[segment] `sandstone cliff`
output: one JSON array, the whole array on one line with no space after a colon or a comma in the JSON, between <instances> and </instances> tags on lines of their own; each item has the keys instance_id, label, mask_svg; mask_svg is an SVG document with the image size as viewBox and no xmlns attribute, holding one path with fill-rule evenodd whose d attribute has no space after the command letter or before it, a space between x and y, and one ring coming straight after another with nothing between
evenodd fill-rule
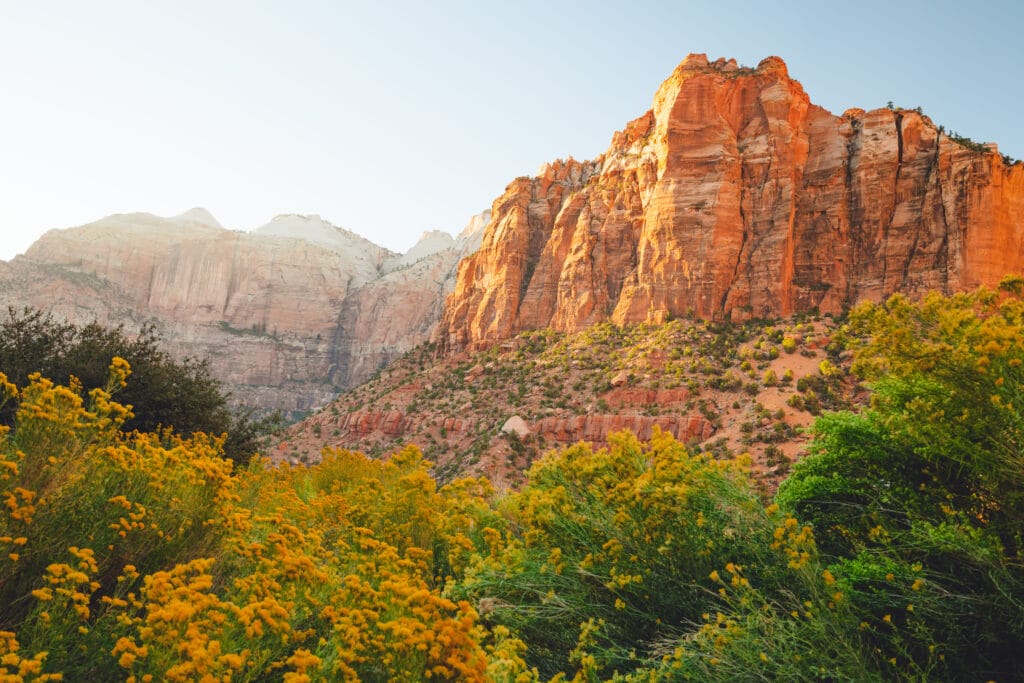
<instances>
[{"instance_id":1,"label":"sandstone cliff","mask_svg":"<svg viewBox=\"0 0 1024 683\"><path fill-rule=\"evenodd\" d=\"M434 337L444 348L483 346L526 329L578 330L596 321L652 321L689 313L711 319L785 315L814 308L831 313L859 300L935 289L946 293L997 282L1004 274L1024 271L1024 163L1008 167L992 145L987 150L952 139L919 112L899 109L851 110L838 117L813 104L779 57L766 58L753 70L691 54L659 88L652 109L615 134L606 153L592 162L562 161L543 167L537 177L516 179L497 200L479 252L460 263L457 283Z\"/></svg>"},{"instance_id":2,"label":"sandstone cliff","mask_svg":"<svg viewBox=\"0 0 1024 683\"><path fill-rule=\"evenodd\" d=\"M396 254L313 216L280 216L252 233L225 230L205 211L198 209L167 219L145 214L115 215L83 227L50 231L22 256L0 266L0 300L4 305L40 307L79 324L95 320L108 325L124 324L130 333L146 322L155 322L172 354L209 358L213 374L224 383L237 403L288 412L305 412L373 374L378 368L428 338L440 314L442 301L454 284L454 266L480 238L472 230L456 239L444 233L428 233L406 255Z\"/></svg>"}]
</instances>

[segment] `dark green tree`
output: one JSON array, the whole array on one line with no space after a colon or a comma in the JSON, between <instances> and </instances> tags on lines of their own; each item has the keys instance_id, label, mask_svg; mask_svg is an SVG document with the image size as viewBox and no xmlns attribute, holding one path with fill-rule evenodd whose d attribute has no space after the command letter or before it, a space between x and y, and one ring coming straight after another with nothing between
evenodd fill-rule
<instances>
[{"instance_id":1,"label":"dark green tree","mask_svg":"<svg viewBox=\"0 0 1024 683\"><path fill-rule=\"evenodd\" d=\"M16 385L24 387L30 374L36 372L56 382L67 383L72 375L81 382L84 392L106 384L110 360L117 355L128 361L132 370L127 386L116 394L116 399L121 403L133 406L134 417L125 424L125 429L149 432L169 427L184 435L202 432L214 435L226 434L225 456L237 461L246 461L257 451L259 438L281 423L278 416L257 419L252 410L232 410L220 383L210 373L208 361L189 357L176 361L161 345L162 341L154 325L144 324L136 335L127 334L123 325L108 329L96 322L80 326L57 320L45 311L8 307L7 315L0 323L0 370ZM12 425L17 405L9 404L0 409L0 424Z\"/></svg>"}]
</instances>

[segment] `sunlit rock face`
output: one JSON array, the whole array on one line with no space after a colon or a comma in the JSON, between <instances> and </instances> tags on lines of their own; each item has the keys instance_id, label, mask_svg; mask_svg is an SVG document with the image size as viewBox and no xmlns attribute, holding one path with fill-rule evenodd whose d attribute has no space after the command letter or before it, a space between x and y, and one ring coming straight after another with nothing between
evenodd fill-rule
<instances>
[{"instance_id":1,"label":"sunlit rock face","mask_svg":"<svg viewBox=\"0 0 1024 683\"><path fill-rule=\"evenodd\" d=\"M251 233L226 230L205 210L196 209L169 219L146 214L115 215L81 227L49 231L22 256L0 266L0 295L7 306L33 306L80 324L95 320L108 325L123 324L129 334L150 321L157 327L173 355L209 358L211 370L239 404L298 413L322 405L339 391L371 376L379 367L428 338L440 314L443 299L454 284L455 265L479 240L479 225L486 217L475 217L462 236L429 231L407 254L396 254L314 216L283 215Z\"/></svg>"},{"instance_id":2,"label":"sunlit rock face","mask_svg":"<svg viewBox=\"0 0 1024 683\"><path fill-rule=\"evenodd\" d=\"M543 167L537 177L516 179L496 201L478 253L460 264L455 291L448 301L435 338L443 347L483 346L526 329L548 327L571 332L603 319L625 324L690 314L713 319L784 315L813 308L834 312L863 299L877 300L895 292L917 294L932 289L947 293L997 283L1006 274L1024 271L1024 164L1007 166L993 146L977 150L948 138L929 118L912 110L849 110L839 117L813 104L779 57L768 57L752 70L724 60L709 62L704 55L689 55L657 91L652 109L615 134L606 153L592 162L560 161Z\"/></svg>"}]
</instances>

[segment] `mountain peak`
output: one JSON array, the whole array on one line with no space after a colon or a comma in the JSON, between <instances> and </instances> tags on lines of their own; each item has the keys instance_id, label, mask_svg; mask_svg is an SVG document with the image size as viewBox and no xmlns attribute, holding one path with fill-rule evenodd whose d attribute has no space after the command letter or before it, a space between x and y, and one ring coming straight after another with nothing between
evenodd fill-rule
<instances>
[{"instance_id":1,"label":"mountain peak","mask_svg":"<svg viewBox=\"0 0 1024 683\"><path fill-rule=\"evenodd\" d=\"M386 249L351 231L333 224L316 214L302 214L288 213L277 215L268 223L255 229L253 234L265 236L299 239L335 250L349 251L353 248L390 253Z\"/></svg>"},{"instance_id":2,"label":"mountain peak","mask_svg":"<svg viewBox=\"0 0 1024 683\"><path fill-rule=\"evenodd\" d=\"M678 68L695 70L707 68L709 65L709 61L706 54L702 53L690 53L683 59Z\"/></svg>"},{"instance_id":3,"label":"mountain peak","mask_svg":"<svg viewBox=\"0 0 1024 683\"><path fill-rule=\"evenodd\" d=\"M435 229L433 230L425 230L421 235L417 241L416 244L427 242L440 243L446 242L450 243L454 241L454 239L451 234L445 231Z\"/></svg>"},{"instance_id":4,"label":"mountain peak","mask_svg":"<svg viewBox=\"0 0 1024 683\"><path fill-rule=\"evenodd\" d=\"M178 215L171 217L170 220L176 223L189 223L218 228L224 228L207 209L200 207L195 207Z\"/></svg>"},{"instance_id":5,"label":"mountain peak","mask_svg":"<svg viewBox=\"0 0 1024 683\"><path fill-rule=\"evenodd\" d=\"M719 73L730 77L759 74L761 75L774 74L783 79L789 78L788 68L784 60L777 56L769 56L761 60L755 68L739 65L735 59L721 57L713 61L709 60L706 54L700 53L691 53L681 61L674 71L673 76L666 80L665 85L681 78L687 78L698 74Z\"/></svg>"},{"instance_id":6,"label":"mountain peak","mask_svg":"<svg viewBox=\"0 0 1024 683\"><path fill-rule=\"evenodd\" d=\"M439 230L428 230L423 233L414 245L410 249L395 260L392 267L402 267L410 265L422 259L441 252L455 248L455 240L450 233Z\"/></svg>"},{"instance_id":7,"label":"mountain peak","mask_svg":"<svg viewBox=\"0 0 1024 683\"><path fill-rule=\"evenodd\" d=\"M757 72L776 72L783 76L788 77L788 68L783 59L777 56L769 56L760 61L757 67Z\"/></svg>"}]
</instances>

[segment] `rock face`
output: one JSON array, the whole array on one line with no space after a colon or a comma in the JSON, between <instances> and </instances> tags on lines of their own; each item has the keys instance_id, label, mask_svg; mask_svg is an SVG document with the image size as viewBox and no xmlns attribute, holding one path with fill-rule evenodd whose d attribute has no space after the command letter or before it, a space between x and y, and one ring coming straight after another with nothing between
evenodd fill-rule
<instances>
[{"instance_id":1,"label":"rock face","mask_svg":"<svg viewBox=\"0 0 1024 683\"><path fill-rule=\"evenodd\" d=\"M642 440L649 440L657 427L677 439L684 442L707 440L715 432L712 423L700 415L651 417L626 414L612 414L610 415L595 415L575 416L567 418L549 417L541 419L535 426L537 433L556 443L569 444L584 441L601 446L607 444L609 434L623 430L630 430Z\"/></svg>"},{"instance_id":2,"label":"rock face","mask_svg":"<svg viewBox=\"0 0 1024 683\"><path fill-rule=\"evenodd\" d=\"M482 347L526 329L578 330L600 320L622 323L659 320L689 313L712 319L783 315L814 308L830 313L863 299L877 300L895 292L954 291L997 283L1005 274L1024 271L1024 163L1007 166L996 150L951 139L922 114L906 109L850 110L838 117L813 104L779 57L768 57L753 70L691 54L659 88L652 109L615 134L606 153L592 162L560 161L543 167L537 177L516 179L494 203L480 251L460 264L455 288L434 338L445 348Z\"/></svg>"},{"instance_id":3,"label":"rock face","mask_svg":"<svg viewBox=\"0 0 1024 683\"><path fill-rule=\"evenodd\" d=\"M514 415L505 422L501 428L501 433L514 435L519 438L525 438L531 435L531 430L528 424L518 415Z\"/></svg>"},{"instance_id":4,"label":"rock face","mask_svg":"<svg viewBox=\"0 0 1024 683\"><path fill-rule=\"evenodd\" d=\"M471 230L455 239L444 233L428 233L405 255L395 254L315 216L280 216L252 233L225 230L205 210L196 209L168 220L147 214L116 215L82 227L48 232L21 257L0 265L0 303L41 308L79 324L95 320L108 325L124 324L129 333L148 321L156 324L172 354L209 358L212 371L239 404L302 413L326 402L339 391L364 380L384 364L428 338L441 312L442 301L454 283L454 265L480 238Z\"/></svg>"}]
</instances>

